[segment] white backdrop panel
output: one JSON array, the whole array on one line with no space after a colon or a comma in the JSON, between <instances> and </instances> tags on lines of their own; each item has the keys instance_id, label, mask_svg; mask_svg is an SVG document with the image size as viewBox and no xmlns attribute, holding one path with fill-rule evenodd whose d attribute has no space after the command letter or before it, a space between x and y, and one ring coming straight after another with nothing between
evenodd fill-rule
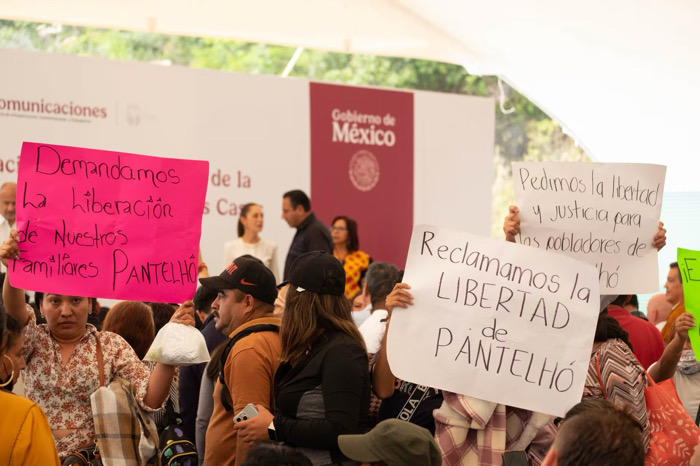
<instances>
[{"instance_id":1,"label":"white backdrop panel","mask_svg":"<svg viewBox=\"0 0 700 466\"><path fill-rule=\"evenodd\" d=\"M281 195L291 189L310 190L309 80L192 69L0 49L0 64L5 71L0 77L0 182L16 180L16 162L23 140L179 158L205 159L210 161L210 175L201 244L204 258L213 273L220 271L223 242L235 238L238 206L253 201L263 205L266 216L263 237L279 243L279 261L282 265L294 232L280 217ZM489 235L490 223L494 114L493 100L489 99L424 92L415 92L415 165L414 214L416 222L448 225L478 234ZM12 101L94 107L105 110L106 117L67 116L37 111L16 110ZM381 234L381 225L364 227L365 234ZM250 187L237 187L239 171L242 180L250 179ZM223 175L230 175L230 186L222 186ZM155 242L156 247L178 247ZM391 213L387 211L387 222L391 221Z\"/></svg>"}]
</instances>

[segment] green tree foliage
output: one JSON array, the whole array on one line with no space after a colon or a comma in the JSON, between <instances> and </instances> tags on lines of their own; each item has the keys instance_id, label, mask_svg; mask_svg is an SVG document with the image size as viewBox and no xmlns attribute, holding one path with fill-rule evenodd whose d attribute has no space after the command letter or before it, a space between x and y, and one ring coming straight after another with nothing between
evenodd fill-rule
<instances>
[{"instance_id":1,"label":"green tree foliage","mask_svg":"<svg viewBox=\"0 0 700 466\"><path fill-rule=\"evenodd\" d=\"M501 236L502 220L513 200L511 162L521 160L563 160L572 161L589 160L586 156L554 121L528 99L504 84L505 106L515 110L507 114L500 111L498 82L496 77L469 75L463 66L423 60L336 53L313 50L304 50L289 76L354 85L371 85L461 94L495 98L496 111L492 224L492 235ZM51 52L129 61L138 61L257 74L281 74L295 52L295 48L222 39L176 36L139 32L0 20L0 47Z\"/></svg>"}]
</instances>

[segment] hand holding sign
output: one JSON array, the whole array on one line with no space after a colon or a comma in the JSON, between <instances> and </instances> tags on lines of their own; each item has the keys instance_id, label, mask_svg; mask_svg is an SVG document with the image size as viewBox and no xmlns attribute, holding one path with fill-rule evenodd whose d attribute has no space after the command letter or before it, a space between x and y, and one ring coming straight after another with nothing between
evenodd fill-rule
<instances>
[{"instance_id":1,"label":"hand holding sign","mask_svg":"<svg viewBox=\"0 0 700 466\"><path fill-rule=\"evenodd\" d=\"M408 284L402 283L397 283L394 287L392 291L387 297L385 301L385 307L390 317L394 308L399 307L406 309L408 306L413 304L413 297L407 290L411 288Z\"/></svg>"},{"instance_id":2,"label":"hand holding sign","mask_svg":"<svg viewBox=\"0 0 700 466\"><path fill-rule=\"evenodd\" d=\"M15 260L19 259L19 248L18 243L19 237L17 231L13 229L10 233L10 237L4 240L4 241L0 247L0 260L5 267L7 267L10 260Z\"/></svg>"},{"instance_id":3,"label":"hand holding sign","mask_svg":"<svg viewBox=\"0 0 700 466\"><path fill-rule=\"evenodd\" d=\"M503 229L506 236L506 240L510 242L515 242L516 236L521 233L520 224L519 210L517 206L511 205L509 208L509 213L504 220L504 225Z\"/></svg>"},{"instance_id":4,"label":"hand holding sign","mask_svg":"<svg viewBox=\"0 0 700 466\"><path fill-rule=\"evenodd\" d=\"M652 240L652 247L657 250L661 250L666 244L666 235L667 231L664 227L664 223L659 221L658 226L658 230Z\"/></svg>"}]
</instances>

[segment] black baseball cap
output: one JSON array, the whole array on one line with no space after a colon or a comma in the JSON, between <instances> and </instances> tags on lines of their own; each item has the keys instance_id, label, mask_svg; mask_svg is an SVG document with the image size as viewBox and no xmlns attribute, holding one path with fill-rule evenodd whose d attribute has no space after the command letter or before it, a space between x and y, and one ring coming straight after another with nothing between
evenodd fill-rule
<instances>
[{"instance_id":1,"label":"black baseball cap","mask_svg":"<svg viewBox=\"0 0 700 466\"><path fill-rule=\"evenodd\" d=\"M237 258L217 277L199 278L200 283L205 287L219 291L227 289L238 289L253 296L254 298L269 304L274 304L278 294L275 277L271 271L258 259L249 255L245 255Z\"/></svg>"},{"instance_id":2,"label":"black baseball cap","mask_svg":"<svg viewBox=\"0 0 700 466\"><path fill-rule=\"evenodd\" d=\"M298 289L298 291L309 291L324 295L335 295L339 296L345 294L345 271L340 261L333 256L323 251L313 251L301 255L293 262L289 272L287 282Z\"/></svg>"}]
</instances>

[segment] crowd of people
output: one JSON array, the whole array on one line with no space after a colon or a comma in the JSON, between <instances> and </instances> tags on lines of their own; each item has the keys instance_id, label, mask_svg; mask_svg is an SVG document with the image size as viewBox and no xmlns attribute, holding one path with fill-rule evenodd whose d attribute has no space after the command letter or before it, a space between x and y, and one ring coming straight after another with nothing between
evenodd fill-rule
<instances>
[{"instance_id":1,"label":"crowd of people","mask_svg":"<svg viewBox=\"0 0 700 466\"><path fill-rule=\"evenodd\" d=\"M32 307L25 290L11 286L7 262L19 255L13 203L3 200L17 188L11 183L0 186L0 209L8 235L0 250L0 258L5 271L0 318L0 439L0 464L75 464L77 452L89 451L99 456L99 439L94 421L90 395L116 377L126 381L139 411L147 412L161 434L175 421L183 448L172 442L170 464L241 465L470 465L533 464L556 465L642 465L653 446L654 423L645 395L650 387L671 379L682 406L696 425L700 422L700 366L689 343L689 331L696 328L694 317L685 310L679 264L671 264L664 293L651 298L643 314L634 295L603 297L581 401L561 419L402 380L393 375L387 356L387 337L393 310L412 306L411 284L402 282L403 271L392 264L375 261L360 248L358 224L342 214L326 226L313 214L308 196L297 189L282 196L282 217L296 232L282 269L277 264L277 244L262 238L263 206L251 202L241 209L236 238L224 244L221 273L212 276L200 258L200 283L193 300L180 304L122 301L104 312L94 298L53 293L37 284ZM180 367L143 361L160 328L169 322L198 327L211 358L209 362ZM521 228L518 210L514 205L503 223L506 240L514 241ZM700 464L700 457L691 455L700 438L686 446L684 463ZM660 250L665 244L666 233L661 223L651 245Z\"/></svg>"}]
</instances>

